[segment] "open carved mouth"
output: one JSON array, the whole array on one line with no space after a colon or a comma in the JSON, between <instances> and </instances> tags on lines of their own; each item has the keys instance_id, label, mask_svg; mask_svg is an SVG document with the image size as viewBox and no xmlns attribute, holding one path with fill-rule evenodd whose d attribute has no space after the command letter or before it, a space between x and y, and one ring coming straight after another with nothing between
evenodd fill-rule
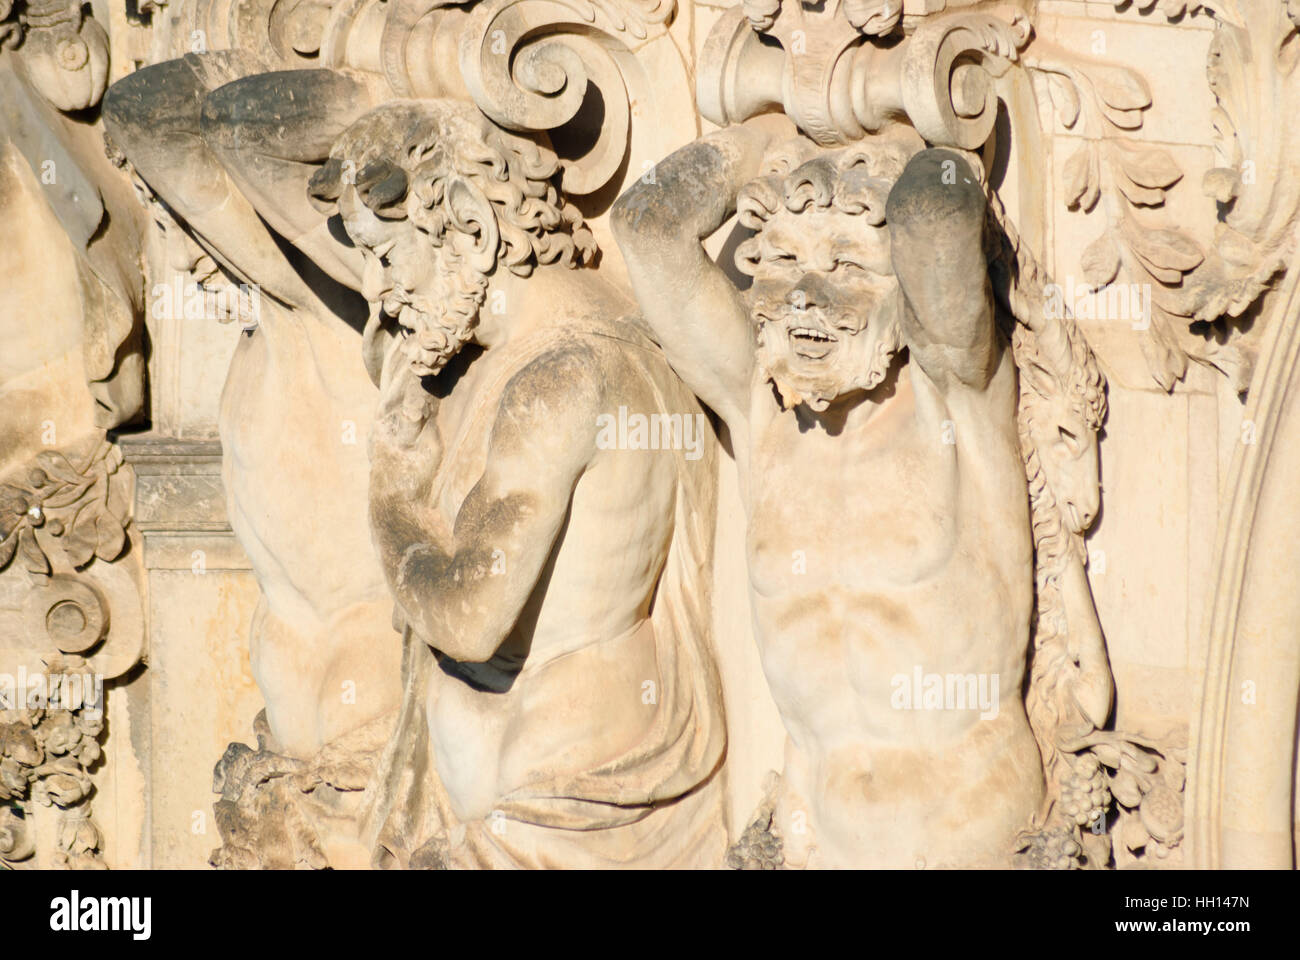
<instances>
[{"instance_id":1,"label":"open carved mouth","mask_svg":"<svg viewBox=\"0 0 1300 960\"><path fill-rule=\"evenodd\" d=\"M792 352L801 358L815 360L823 359L830 354L838 342L836 337L819 328L803 326L789 328L788 336Z\"/></svg>"}]
</instances>

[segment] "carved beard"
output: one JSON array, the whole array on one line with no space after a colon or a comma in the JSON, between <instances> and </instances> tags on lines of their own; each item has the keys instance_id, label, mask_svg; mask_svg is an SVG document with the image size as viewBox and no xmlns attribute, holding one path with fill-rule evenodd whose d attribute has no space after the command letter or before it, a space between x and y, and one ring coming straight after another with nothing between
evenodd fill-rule
<instances>
[{"instance_id":1,"label":"carved beard","mask_svg":"<svg viewBox=\"0 0 1300 960\"><path fill-rule=\"evenodd\" d=\"M763 377L774 385L781 399L782 408L789 410L803 402L816 412L824 412L835 399L857 390L872 391L883 381L901 344L897 299L889 296L884 303L868 308L870 319L866 328L854 334L840 328L822 311L804 310L796 318L788 307L772 312L757 304L754 314L757 331L756 363ZM801 325L801 321L811 321L810 325L833 331L840 341L830 363L819 369L792 355L788 334L790 329Z\"/></svg>"},{"instance_id":2,"label":"carved beard","mask_svg":"<svg viewBox=\"0 0 1300 960\"><path fill-rule=\"evenodd\" d=\"M436 375L472 338L486 294L487 276L467 265L447 269L439 259L437 268L438 280L434 286L438 292L434 298L419 294L403 299L396 317L405 337L402 351L420 376Z\"/></svg>"}]
</instances>

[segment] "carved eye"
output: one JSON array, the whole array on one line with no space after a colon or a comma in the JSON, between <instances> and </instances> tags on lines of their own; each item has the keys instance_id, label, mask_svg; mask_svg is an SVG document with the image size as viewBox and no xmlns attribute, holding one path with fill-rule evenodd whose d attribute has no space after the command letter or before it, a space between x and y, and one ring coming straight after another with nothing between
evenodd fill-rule
<instances>
[{"instance_id":1,"label":"carved eye","mask_svg":"<svg viewBox=\"0 0 1300 960\"><path fill-rule=\"evenodd\" d=\"M1064 444L1069 451L1071 455L1077 457L1080 453L1082 449L1082 443L1074 432L1063 426L1058 427L1060 441Z\"/></svg>"}]
</instances>

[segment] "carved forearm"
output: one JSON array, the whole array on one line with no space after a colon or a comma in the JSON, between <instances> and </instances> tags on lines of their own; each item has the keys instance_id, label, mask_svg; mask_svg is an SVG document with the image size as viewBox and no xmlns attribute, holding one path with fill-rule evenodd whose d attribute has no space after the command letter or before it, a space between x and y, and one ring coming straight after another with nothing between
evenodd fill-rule
<instances>
[{"instance_id":1,"label":"carved forearm","mask_svg":"<svg viewBox=\"0 0 1300 960\"><path fill-rule=\"evenodd\" d=\"M590 458L597 398L583 378L593 367L586 354L579 357L560 357L534 371L517 374L503 398L482 475L452 517L438 508L437 484L429 479L440 470L441 450L435 424L430 419L415 444L416 450L436 447L439 455L419 466L392 443L379 444L371 467L371 527L384 572L407 622L426 643L460 662L485 662L493 656L531 596L566 517L574 486ZM380 422L403 424L401 415ZM551 404L542 400L549 388ZM559 424L561 411L569 415Z\"/></svg>"},{"instance_id":2,"label":"carved forearm","mask_svg":"<svg viewBox=\"0 0 1300 960\"><path fill-rule=\"evenodd\" d=\"M984 224L987 204L982 186L963 158L951 151L931 149L914 156L890 193L887 210L894 268L910 309L904 321L905 341L922 367L936 382L952 376L969 385L983 386L994 371L995 335L984 244Z\"/></svg>"},{"instance_id":3,"label":"carved forearm","mask_svg":"<svg viewBox=\"0 0 1300 960\"><path fill-rule=\"evenodd\" d=\"M718 229L735 210L736 198L743 185L755 177L776 125L764 127L731 127L681 148L657 166L651 183L643 179L620 198L613 211L612 226L627 263L631 284L646 321L655 333L673 367L691 389L735 430L744 418L754 348L743 302L726 273L707 256L701 241Z\"/></svg>"},{"instance_id":4,"label":"carved forearm","mask_svg":"<svg viewBox=\"0 0 1300 960\"><path fill-rule=\"evenodd\" d=\"M457 535L445 533L446 524L409 502L393 498L372 500L372 528L383 568L400 609L411 628L425 642L457 661L484 662L491 658L512 627L528 591L519 596L518 583L505 575L507 551L501 546L515 538L501 529L495 537L487 528ZM499 502L493 512L497 518L520 515L522 504Z\"/></svg>"},{"instance_id":5,"label":"carved forearm","mask_svg":"<svg viewBox=\"0 0 1300 960\"><path fill-rule=\"evenodd\" d=\"M736 197L741 187L756 176L768 140L759 130L736 125L684 146L662 161L619 198L612 211L612 222L616 237L623 248L656 247L666 242L679 246L683 239L698 241L712 234L734 213Z\"/></svg>"}]
</instances>

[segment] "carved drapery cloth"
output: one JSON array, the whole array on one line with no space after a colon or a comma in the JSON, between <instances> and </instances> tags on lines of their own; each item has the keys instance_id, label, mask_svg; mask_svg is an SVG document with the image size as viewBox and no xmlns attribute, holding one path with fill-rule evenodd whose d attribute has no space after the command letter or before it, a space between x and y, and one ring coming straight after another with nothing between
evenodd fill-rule
<instances>
[{"instance_id":1,"label":"carved drapery cloth","mask_svg":"<svg viewBox=\"0 0 1300 960\"><path fill-rule=\"evenodd\" d=\"M379 858L382 850L405 866L424 857L451 866L616 866L622 863L670 867L721 861L726 832L718 770L726 744L725 718L712 641L708 589L702 589L712 550L713 456L689 463L681 449L675 452L677 486L672 539L648 618L622 636L596 641L616 658L622 641L652 636L659 670L652 725L639 742L624 753L588 769L554 769L545 764L529 780L496 801L493 819L458 823L437 781L426 712L430 674L440 668L431 648L408 627L404 629L404 696L397 730L380 765L369 806L367 833ZM586 337L611 337L612 331L567 329L534 334L519 346L514 361L486 389L480 412L496 409L492 401L512 375L549 348ZM455 442L483 452L488 433L482 416L472 417ZM666 365L655 346L643 338L626 343L650 365ZM654 376L645 374L645 383L658 394Z\"/></svg>"}]
</instances>

